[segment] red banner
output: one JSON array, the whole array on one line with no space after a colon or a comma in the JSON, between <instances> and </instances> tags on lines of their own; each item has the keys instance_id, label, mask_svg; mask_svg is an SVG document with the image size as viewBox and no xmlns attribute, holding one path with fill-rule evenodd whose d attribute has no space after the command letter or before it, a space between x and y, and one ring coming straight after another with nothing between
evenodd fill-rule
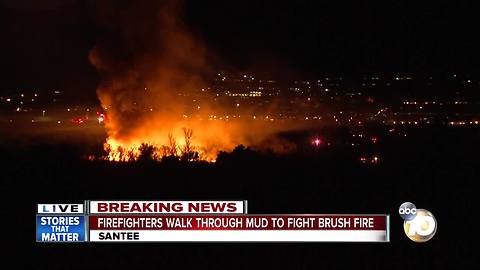
<instances>
[{"instance_id":1,"label":"red banner","mask_svg":"<svg viewBox=\"0 0 480 270\"><path fill-rule=\"evenodd\" d=\"M90 230L386 230L386 221L387 217L384 215L315 215L303 214L301 215L167 215L97 215L89 217L89 226Z\"/></svg>"}]
</instances>

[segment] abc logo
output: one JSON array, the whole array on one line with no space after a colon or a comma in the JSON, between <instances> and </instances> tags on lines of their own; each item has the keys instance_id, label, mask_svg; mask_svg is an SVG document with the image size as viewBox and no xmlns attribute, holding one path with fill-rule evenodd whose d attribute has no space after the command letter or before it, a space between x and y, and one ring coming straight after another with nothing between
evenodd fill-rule
<instances>
[{"instance_id":1,"label":"abc logo","mask_svg":"<svg viewBox=\"0 0 480 270\"><path fill-rule=\"evenodd\" d=\"M417 211L416 207L413 203L407 202L406 202L402 204L399 209L399 213L403 220L412 220L416 217L417 213Z\"/></svg>"},{"instance_id":2,"label":"abc logo","mask_svg":"<svg viewBox=\"0 0 480 270\"><path fill-rule=\"evenodd\" d=\"M411 202L406 202L401 205L399 209L399 213L404 221L404 231L407 236L413 241L418 242L425 242L431 239L435 235L437 228L437 223L435 218L432 213L427 210L423 209L417 209Z\"/></svg>"}]
</instances>

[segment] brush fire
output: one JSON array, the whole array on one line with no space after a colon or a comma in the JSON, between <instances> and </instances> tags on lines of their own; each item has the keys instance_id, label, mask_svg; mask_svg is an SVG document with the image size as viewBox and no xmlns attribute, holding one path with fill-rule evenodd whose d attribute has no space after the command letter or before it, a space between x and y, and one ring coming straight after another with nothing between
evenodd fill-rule
<instances>
[{"instance_id":1,"label":"brush fire","mask_svg":"<svg viewBox=\"0 0 480 270\"><path fill-rule=\"evenodd\" d=\"M134 5L124 2L105 3L102 1L95 4L95 18L105 34L99 36L96 44L89 54L89 59L100 75L101 80L96 92L107 117L102 117L108 136L104 148L108 154L106 159L113 161L125 161L136 160L147 157L154 159L170 156L191 160L215 161L218 150L229 151L239 144L251 145L278 129L264 124L245 120L246 112L242 115L239 105L234 106L237 113L236 119L228 119L229 109L214 103L212 99L193 104L197 92L208 87L204 80L205 76L210 70L206 60L210 53L199 39L190 33L185 25L178 19L181 8L178 1L153 1L146 5ZM225 121L216 121L216 115L227 115ZM130 12L118 12L126 9Z\"/></svg>"}]
</instances>

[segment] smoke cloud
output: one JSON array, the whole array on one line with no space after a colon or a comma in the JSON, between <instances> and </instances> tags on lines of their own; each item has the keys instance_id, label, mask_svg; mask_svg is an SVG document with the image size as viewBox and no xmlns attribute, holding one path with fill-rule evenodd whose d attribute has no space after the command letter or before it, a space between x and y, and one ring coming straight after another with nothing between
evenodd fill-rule
<instances>
[{"instance_id":1,"label":"smoke cloud","mask_svg":"<svg viewBox=\"0 0 480 270\"><path fill-rule=\"evenodd\" d=\"M260 121L247 123L243 120L231 121L208 121L205 116L222 112L222 109L208 101L192 105L196 94L207 85L204 78L210 71L207 61L207 49L200 39L191 34L184 23L180 20L182 3L178 1L143 1L139 4L135 1L96 1L92 4L95 18L101 29L97 44L91 51L89 58L100 74L101 82L97 90L98 97L108 116L106 126L110 145L126 147L146 143L157 145L169 144L169 135L173 136L181 144L184 127L194 131L193 141L206 152L212 153L221 150L229 150L239 144L248 144L259 140L276 129L271 127L267 128ZM197 115L191 113L194 108Z\"/></svg>"},{"instance_id":2,"label":"smoke cloud","mask_svg":"<svg viewBox=\"0 0 480 270\"><path fill-rule=\"evenodd\" d=\"M180 96L201 88L204 83L200 75L208 69L205 62L204 46L188 32L183 24L178 19L181 4L177 1L152 1L140 4L133 1L96 1L96 16L103 30L97 44L90 54L90 61L97 68L101 75L102 81L97 91L100 100L111 116L108 129L112 136L119 139L125 139L138 129L147 124L148 120L164 115L182 115L183 108ZM154 117L150 109L154 109Z\"/></svg>"}]
</instances>

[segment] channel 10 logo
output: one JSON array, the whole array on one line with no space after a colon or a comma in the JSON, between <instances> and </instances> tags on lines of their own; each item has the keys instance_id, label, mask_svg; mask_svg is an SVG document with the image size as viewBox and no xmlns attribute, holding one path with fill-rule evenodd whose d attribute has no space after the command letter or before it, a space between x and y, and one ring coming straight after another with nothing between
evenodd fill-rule
<instances>
[{"instance_id":1,"label":"channel 10 logo","mask_svg":"<svg viewBox=\"0 0 480 270\"><path fill-rule=\"evenodd\" d=\"M423 209L417 209L413 203L409 202L406 202L401 205L399 209L399 213L401 217L404 221L404 231L408 238L415 242L424 242L428 241L433 238L436 232L437 228L437 223L435 218L432 213L427 210Z\"/></svg>"}]
</instances>

